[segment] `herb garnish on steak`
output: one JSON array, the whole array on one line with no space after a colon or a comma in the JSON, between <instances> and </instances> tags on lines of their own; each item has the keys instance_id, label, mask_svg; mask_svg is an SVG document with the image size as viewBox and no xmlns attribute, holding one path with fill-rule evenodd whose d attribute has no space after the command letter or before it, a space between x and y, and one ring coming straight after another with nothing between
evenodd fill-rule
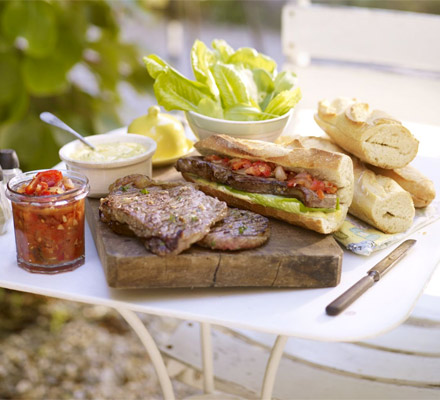
<instances>
[{"instance_id":1,"label":"herb garnish on steak","mask_svg":"<svg viewBox=\"0 0 440 400\"><path fill-rule=\"evenodd\" d=\"M105 198L101 199L100 210L101 220L112 225L125 226L137 236L144 239L146 248L157 255L176 255L204 237L215 223L223 219L227 213L227 204L207 195L187 183L157 183L145 176L136 174L125 177L117 181L112 185L110 194Z\"/></svg>"}]
</instances>

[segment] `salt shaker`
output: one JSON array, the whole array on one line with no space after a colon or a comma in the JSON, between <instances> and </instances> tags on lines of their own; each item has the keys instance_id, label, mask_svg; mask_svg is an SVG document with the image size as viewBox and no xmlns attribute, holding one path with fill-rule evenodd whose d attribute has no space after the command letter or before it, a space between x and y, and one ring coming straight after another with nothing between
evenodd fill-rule
<instances>
[{"instance_id":1,"label":"salt shaker","mask_svg":"<svg viewBox=\"0 0 440 400\"><path fill-rule=\"evenodd\" d=\"M5 185L3 181L3 171L0 165L0 235L6 233L8 223L12 216L11 209L11 205L6 197L5 192Z\"/></svg>"}]
</instances>

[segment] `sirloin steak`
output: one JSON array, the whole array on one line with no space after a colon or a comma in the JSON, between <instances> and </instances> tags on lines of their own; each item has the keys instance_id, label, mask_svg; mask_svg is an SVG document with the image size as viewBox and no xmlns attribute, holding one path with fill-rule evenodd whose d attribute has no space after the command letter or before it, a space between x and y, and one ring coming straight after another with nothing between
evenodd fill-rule
<instances>
[{"instance_id":1,"label":"sirloin steak","mask_svg":"<svg viewBox=\"0 0 440 400\"><path fill-rule=\"evenodd\" d=\"M268 239L270 235L270 227L268 218L250 211L233 208L229 208L226 218L214 225L206 236L200 241L196 243L203 247L220 250L243 250L258 247L264 244Z\"/></svg>"},{"instance_id":2,"label":"sirloin steak","mask_svg":"<svg viewBox=\"0 0 440 400\"><path fill-rule=\"evenodd\" d=\"M157 255L176 255L204 237L209 231L212 225L221 220L227 215L227 204L207 195L187 183L158 183L142 175L135 174L119 179L111 186L109 195L101 200L99 209L101 220L106 223L117 232L133 233L144 240L146 248Z\"/></svg>"}]
</instances>

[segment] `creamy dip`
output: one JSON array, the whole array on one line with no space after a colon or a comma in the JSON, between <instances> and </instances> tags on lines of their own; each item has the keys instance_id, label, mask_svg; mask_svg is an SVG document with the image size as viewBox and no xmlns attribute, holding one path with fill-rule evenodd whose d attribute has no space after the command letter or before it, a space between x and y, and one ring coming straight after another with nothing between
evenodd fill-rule
<instances>
[{"instance_id":1,"label":"creamy dip","mask_svg":"<svg viewBox=\"0 0 440 400\"><path fill-rule=\"evenodd\" d=\"M115 143L95 144L96 151L83 144L69 155L73 160L96 162L108 162L122 160L132 158L146 152L147 148L142 144L131 142L113 142Z\"/></svg>"}]
</instances>

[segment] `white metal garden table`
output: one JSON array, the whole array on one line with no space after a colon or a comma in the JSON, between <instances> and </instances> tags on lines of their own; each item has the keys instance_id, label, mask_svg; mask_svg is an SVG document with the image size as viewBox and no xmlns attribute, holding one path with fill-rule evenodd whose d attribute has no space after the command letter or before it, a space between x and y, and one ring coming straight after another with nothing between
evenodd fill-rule
<instances>
[{"instance_id":1,"label":"white metal garden table","mask_svg":"<svg viewBox=\"0 0 440 400\"><path fill-rule=\"evenodd\" d=\"M28 273L17 266L12 221L6 234L0 237L0 287L91 304L105 305L117 309L139 336L146 348L157 371L165 399L174 399L173 390L161 355L153 339L137 316L137 312L201 322L205 393L214 393L213 366L210 332L210 324L260 331L277 335L267 367L260 398L267 399L271 396L278 364L289 336L324 341L356 341L385 333L405 321L424 290L440 260L440 247L437 242L440 235L440 219L414 233L410 237L417 240L416 246L395 268L342 314L336 317L330 317L325 314L325 306L357 280L381 258L395 246L366 257L355 255L346 251L344 255L341 284L334 288L300 290L284 289L195 289L117 290L109 288L88 226L86 226L86 263L75 271L56 275L42 275ZM421 142L419 154L414 164L436 182L437 192L440 192L440 136L436 127L409 123L409 127L418 132L417 136ZM313 122L311 109L299 113L295 122L297 129L307 128L309 134L319 133ZM440 296L440 280L437 275L428 288L430 295Z\"/></svg>"}]
</instances>

